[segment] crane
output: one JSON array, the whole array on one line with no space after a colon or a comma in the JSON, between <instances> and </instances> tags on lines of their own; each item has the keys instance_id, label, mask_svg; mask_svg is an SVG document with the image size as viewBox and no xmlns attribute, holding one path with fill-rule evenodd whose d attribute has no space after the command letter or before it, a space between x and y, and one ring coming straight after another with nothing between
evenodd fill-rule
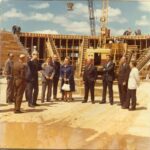
<instances>
[{"instance_id":1,"label":"crane","mask_svg":"<svg viewBox=\"0 0 150 150\"><path fill-rule=\"evenodd\" d=\"M89 15L90 25L91 35L96 35L95 24L95 18L94 13L93 0L88 0L88 5Z\"/></svg>"},{"instance_id":2,"label":"crane","mask_svg":"<svg viewBox=\"0 0 150 150\"><path fill-rule=\"evenodd\" d=\"M105 47L106 43L106 41L108 34L109 31L107 27L108 25L108 9L109 3L108 5L109 1L110 0L102 0L102 14L100 18L100 24L101 22L100 29L100 43L101 47Z\"/></svg>"}]
</instances>

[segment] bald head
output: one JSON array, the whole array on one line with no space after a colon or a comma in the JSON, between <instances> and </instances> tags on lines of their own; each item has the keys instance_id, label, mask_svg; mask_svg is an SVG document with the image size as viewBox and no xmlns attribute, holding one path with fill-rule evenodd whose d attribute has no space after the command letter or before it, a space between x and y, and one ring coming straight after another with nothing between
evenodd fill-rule
<instances>
[{"instance_id":1,"label":"bald head","mask_svg":"<svg viewBox=\"0 0 150 150\"><path fill-rule=\"evenodd\" d=\"M8 56L10 60L11 58L11 61L14 57L13 53L9 53Z\"/></svg>"},{"instance_id":2,"label":"bald head","mask_svg":"<svg viewBox=\"0 0 150 150\"><path fill-rule=\"evenodd\" d=\"M53 56L53 60L56 61L58 61L58 57L55 53Z\"/></svg>"},{"instance_id":3,"label":"bald head","mask_svg":"<svg viewBox=\"0 0 150 150\"><path fill-rule=\"evenodd\" d=\"M123 64L126 63L127 59L124 55L121 59L121 63Z\"/></svg>"},{"instance_id":4,"label":"bald head","mask_svg":"<svg viewBox=\"0 0 150 150\"><path fill-rule=\"evenodd\" d=\"M24 54L20 54L19 56L19 60L20 60L24 62L26 58L26 55Z\"/></svg>"}]
</instances>

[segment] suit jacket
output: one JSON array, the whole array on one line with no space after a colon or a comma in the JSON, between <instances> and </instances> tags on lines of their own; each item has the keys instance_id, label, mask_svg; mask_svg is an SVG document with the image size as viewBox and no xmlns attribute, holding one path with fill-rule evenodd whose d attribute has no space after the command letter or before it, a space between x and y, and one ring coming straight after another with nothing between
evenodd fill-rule
<instances>
[{"instance_id":1,"label":"suit jacket","mask_svg":"<svg viewBox=\"0 0 150 150\"><path fill-rule=\"evenodd\" d=\"M128 85L128 89L133 90L137 89L138 86L140 81L139 72L137 68L135 67L133 68L132 68L130 73L129 76Z\"/></svg>"},{"instance_id":2,"label":"suit jacket","mask_svg":"<svg viewBox=\"0 0 150 150\"><path fill-rule=\"evenodd\" d=\"M28 61L27 65L26 80L29 82L35 82L33 81L37 82L38 80L38 71L41 70L41 67L38 61L39 60L32 60L34 61L31 60L29 61Z\"/></svg>"},{"instance_id":3,"label":"suit jacket","mask_svg":"<svg viewBox=\"0 0 150 150\"><path fill-rule=\"evenodd\" d=\"M25 82L26 81L25 76L27 69L26 71L27 68L25 64L19 61L17 62L15 62L14 65L13 73L15 84L18 86L22 85L22 87Z\"/></svg>"},{"instance_id":4,"label":"suit jacket","mask_svg":"<svg viewBox=\"0 0 150 150\"><path fill-rule=\"evenodd\" d=\"M128 83L129 74L130 72L130 68L128 64L123 64L119 67L118 78L118 83L121 84L124 82Z\"/></svg>"},{"instance_id":5,"label":"suit jacket","mask_svg":"<svg viewBox=\"0 0 150 150\"><path fill-rule=\"evenodd\" d=\"M55 71L54 78L59 78L60 74L60 63L58 61L54 61L53 64Z\"/></svg>"},{"instance_id":6,"label":"suit jacket","mask_svg":"<svg viewBox=\"0 0 150 150\"><path fill-rule=\"evenodd\" d=\"M13 66L14 64L12 60L8 59L7 59L5 63L4 71L4 75L6 75L7 79L9 79L13 78Z\"/></svg>"},{"instance_id":7,"label":"suit jacket","mask_svg":"<svg viewBox=\"0 0 150 150\"><path fill-rule=\"evenodd\" d=\"M41 70L42 76L42 82L46 82L47 81L46 76L51 77L53 78L55 73L55 71L54 66L50 64L45 63L43 64L42 65L42 72Z\"/></svg>"},{"instance_id":8,"label":"suit jacket","mask_svg":"<svg viewBox=\"0 0 150 150\"><path fill-rule=\"evenodd\" d=\"M97 77L97 68L93 65L89 66L91 67L87 66L86 65L83 76L83 81L87 82L85 81L92 81L90 82L96 81Z\"/></svg>"},{"instance_id":9,"label":"suit jacket","mask_svg":"<svg viewBox=\"0 0 150 150\"><path fill-rule=\"evenodd\" d=\"M115 74L114 70L115 68L115 64L111 61L107 63L103 66L103 79L104 81L108 81L112 82L115 78Z\"/></svg>"}]
</instances>

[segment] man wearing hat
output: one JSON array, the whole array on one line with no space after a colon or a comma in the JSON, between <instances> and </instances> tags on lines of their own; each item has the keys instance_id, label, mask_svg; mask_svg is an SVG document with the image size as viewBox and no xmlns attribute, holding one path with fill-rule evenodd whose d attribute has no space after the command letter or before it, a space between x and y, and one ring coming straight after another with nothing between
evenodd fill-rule
<instances>
[{"instance_id":1,"label":"man wearing hat","mask_svg":"<svg viewBox=\"0 0 150 150\"><path fill-rule=\"evenodd\" d=\"M38 92L38 71L42 69L41 68L38 61L38 53L37 51L33 51L32 56L32 58L28 61L27 66L26 81L27 81L26 92L26 97L28 102L28 106L31 107L38 106L37 102Z\"/></svg>"},{"instance_id":2,"label":"man wearing hat","mask_svg":"<svg viewBox=\"0 0 150 150\"><path fill-rule=\"evenodd\" d=\"M20 54L19 59L20 60L15 63L14 64L13 74L14 78L14 89L15 95L14 93L15 104L15 108L14 113L21 113L20 109L22 101L23 96L25 89L26 85L26 81L25 77L26 71L25 58L26 58L25 54Z\"/></svg>"},{"instance_id":3,"label":"man wearing hat","mask_svg":"<svg viewBox=\"0 0 150 150\"><path fill-rule=\"evenodd\" d=\"M13 62L14 57L13 53L9 53L8 56L8 58L5 63L4 72L5 77L6 75L7 83L6 97L6 101L7 103L11 103L15 100L13 100L14 96L14 91L13 87L14 89L13 82L14 81L13 74L13 70L14 60Z\"/></svg>"}]
</instances>

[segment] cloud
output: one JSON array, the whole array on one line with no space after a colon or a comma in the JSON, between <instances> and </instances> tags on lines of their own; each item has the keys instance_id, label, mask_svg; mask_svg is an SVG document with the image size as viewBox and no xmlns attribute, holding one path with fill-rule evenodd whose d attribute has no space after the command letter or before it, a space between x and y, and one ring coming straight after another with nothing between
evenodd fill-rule
<instances>
[{"instance_id":1,"label":"cloud","mask_svg":"<svg viewBox=\"0 0 150 150\"><path fill-rule=\"evenodd\" d=\"M30 21L28 20L35 21L51 21L49 20L53 19L54 15L51 13L33 13L31 14L27 16L28 15L24 16L25 17L20 19L25 20Z\"/></svg>"},{"instance_id":2,"label":"cloud","mask_svg":"<svg viewBox=\"0 0 150 150\"><path fill-rule=\"evenodd\" d=\"M65 16L59 15L61 16L55 16L53 20L50 21L56 24L58 24L66 30L66 31L74 33L89 33L90 29L89 27L89 23L85 21L78 21L72 20L69 18Z\"/></svg>"},{"instance_id":3,"label":"cloud","mask_svg":"<svg viewBox=\"0 0 150 150\"><path fill-rule=\"evenodd\" d=\"M0 3L9 1L7 0L0 0Z\"/></svg>"},{"instance_id":4,"label":"cloud","mask_svg":"<svg viewBox=\"0 0 150 150\"><path fill-rule=\"evenodd\" d=\"M41 3L41 2L38 4L39 3L35 4L35 3L31 5L28 6L35 9L44 9L49 7L51 5L47 2Z\"/></svg>"},{"instance_id":5,"label":"cloud","mask_svg":"<svg viewBox=\"0 0 150 150\"><path fill-rule=\"evenodd\" d=\"M150 12L150 2L148 1L138 0L139 2L138 1L139 5L139 10L146 12Z\"/></svg>"},{"instance_id":6,"label":"cloud","mask_svg":"<svg viewBox=\"0 0 150 150\"><path fill-rule=\"evenodd\" d=\"M18 18L21 20L28 21L51 21L49 20L53 19L54 15L51 13L37 13L31 12L33 13L26 15L28 14L23 14L21 11L17 10L15 9L17 8L13 8L8 11L4 13L0 16L0 21L5 21L9 19Z\"/></svg>"},{"instance_id":7,"label":"cloud","mask_svg":"<svg viewBox=\"0 0 150 150\"><path fill-rule=\"evenodd\" d=\"M150 24L150 22L148 18L146 17L148 16L143 16L138 20L136 20L135 24L138 26L149 26Z\"/></svg>"},{"instance_id":8,"label":"cloud","mask_svg":"<svg viewBox=\"0 0 150 150\"><path fill-rule=\"evenodd\" d=\"M111 32L111 35L123 35L123 34L126 29L121 28L119 29L114 28L110 28Z\"/></svg>"},{"instance_id":9,"label":"cloud","mask_svg":"<svg viewBox=\"0 0 150 150\"><path fill-rule=\"evenodd\" d=\"M88 5L81 3L76 3L73 11L69 13L68 17L71 18L81 18L79 19L84 18L85 20L85 17L88 21L89 17L89 14ZM114 8L109 6L108 11L108 17L109 15L108 21L111 22L123 23L128 22L128 21L124 16L123 18L122 11L118 8ZM94 8L95 18L95 19L98 18L98 22L102 14L102 10L100 9L98 9Z\"/></svg>"},{"instance_id":10,"label":"cloud","mask_svg":"<svg viewBox=\"0 0 150 150\"><path fill-rule=\"evenodd\" d=\"M124 23L128 21L125 17L122 16L122 13L120 9L119 8L115 8L109 7L108 10L108 22L111 22ZM102 14L102 10L100 9L96 9L95 15L99 18L100 18Z\"/></svg>"},{"instance_id":11,"label":"cloud","mask_svg":"<svg viewBox=\"0 0 150 150\"><path fill-rule=\"evenodd\" d=\"M48 12L43 13L33 12L26 12L26 14L14 8L6 12L0 16L0 21L2 21L10 19L17 18L23 21L37 21L50 23L55 25L56 24L60 26L61 29L62 27L62 32L67 31L68 33L77 34L75 33L82 34L90 34L90 33L89 14L87 5L82 3L77 3L76 2L74 11L70 12L66 14L58 14L58 15ZM122 14L121 10L119 8L115 8L109 7L109 22L116 22L123 23L127 22L126 18L123 17ZM96 9L95 12L96 20L96 28L99 32L99 23L100 25L99 19L101 15L101 11L100 9ZM41 31L47 32L50 30L43 30ZM57 31L56 32L57 34Z\"/></svg>"},{"instance_id":12,"label":"cloud","mask_svg":"<svg viewBox=\"0 0 150 150\"><path fill-rule=\"evenodd\" d=\"M53 30L48 29L44 30L32 31L35 33L48 34L59 34L58 31L54 30Z\"/></svg>"},{"instance_id":13,"label":"cloud","mask_svg":"<svg viewBox=\"0 0 150 150\"><path fill-rule=\"evenodd\" d=\"M89 23L85 21L72 21L74 22L70 22L69 24L64 24L63 26L65 27L66 31L72 32L75 33L90 34L90 30Z\"/></svg>"},{"instance_id":14,"label":"cloud","mask_svg":"<svg viewBox=\"0 0 150 150\"><path fill-rule=\"evenodd\" d=\"M24 16L24 14L23 13L19 11L14 8L13 8L8 11L4 13L0 16L0 20L3 21L7 20L11 18L23 18Z\"/></svg>"},{"instance_id":15,"label":"cloud","mask_svg":"<svg viewBox=\"0 0 150 150\"><path fill-rule=\"evenodd\" d=\"M77 16L88 18L89 18L89 13L88 6L82 3L76 3L74 7L74 10L69 13L71 14L70 17Z\"/></svg>"}]
</instances>

